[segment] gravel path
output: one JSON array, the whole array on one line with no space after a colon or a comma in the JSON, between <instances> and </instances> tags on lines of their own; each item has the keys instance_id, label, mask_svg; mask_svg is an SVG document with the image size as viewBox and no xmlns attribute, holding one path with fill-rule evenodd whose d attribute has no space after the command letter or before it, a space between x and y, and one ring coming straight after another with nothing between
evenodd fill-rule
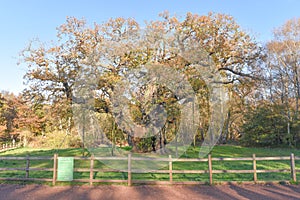
<instances>
[{"instance_id":1,"label":"gravel path","mask_svg":"<svg viewBox=\"0 0 300 200\"><path fill-rule=\"evenodd\" d=\"M126 186L111 185L95 186L56 186L54 187L42 185L27 185L5 184L0 184L0 200L100 200L115 200L119 199L142 200L154 199L165 200L163 199L176 200L211 199L233 200L238 199L264 199L262 200L273 199L283 200L292 199L300 199L300 185L249 185L245 184L239 185L231 184L227 185L209 186L201 185L185 186L181 185L175 186L165 186L161 185L153 186L145 185L128 187Z\"/></svg>"}]
</instances>

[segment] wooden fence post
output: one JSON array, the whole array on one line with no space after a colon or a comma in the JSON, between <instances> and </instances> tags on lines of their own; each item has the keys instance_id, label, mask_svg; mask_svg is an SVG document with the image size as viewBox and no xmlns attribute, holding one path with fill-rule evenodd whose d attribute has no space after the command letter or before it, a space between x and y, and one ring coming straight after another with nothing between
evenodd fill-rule
<instances>
[{"instance_id":1,"label":"wooden fence post","mask_svg":"<svg viewBox=\"0 0 300 200\"><path fill-rule=\"evenodd\" d=\"M131 153L129 153L128 156L128 186L131 186L132 183L131 178Z\"/></svg>"},{"instance_id":2,"label":"wooden fence post","mask_svg":"<svg viewBox=\"0 0 300 200\"><path fill-rule=\"evenodd\" d=\"M58 154L54 154L53 161L53 177L52 184L55 185L56 184L57 174L57 160Z\"/></svg>"},{"instance_id":3,"label":"wooden fence post","mask_svg":"<svg viewBox=\"0 0 300 200\"><path fill-rule=\"evenodd\" d=\"M292 152L290 156L290 160L291 174L291 178L295 183L296 181L296 176L295 161L295 157L293 153Z\"/></svg>"},{"instance_id":4,"label":"wooden fence post","mask_svg":"<svg viewBox=\"0 0 300 200\"><path fill-rule=\"evenodd\" d=\"M169 155L169 175L171 185L173 181L172 170L172 157L173 156Z\"/></svg>"},{"instance_id":5,"label":"wooden fence post","mask_svg":"<svg viewBox=\"0 0 300 200\"><path fill-rule=\"evenodd\" d=\"M253 154L253 179L256 184L257 180L257 175L256 160L256 156L257 155Z\"/></svg>"},{"instance_id":6,"label":"wooden fence post","mask_svg":"<svg viewBox=\"0 0 300 200\"><path fill-rule=\"evenodd\" d=\"M29 154L27 154L26 163L26 173L25 178L29 178L29 173L30 161Z\"/></svg>"},{"instance_id":7,"label":"wooden fence post","mask_svg":"<svg viewBox=\"0 0 300 200\"><path fill-rule=\"evenodd\" d=\"M94 172L93 174L94 164L94 154L91 155L90 166L90 186L94 185L93 184L93 178Z\"/></svg>"},{"instance_id":8,"label":"wooden fence post","mask_svg":"<svg viewBox=\"0 0 300 200\"><path fill-rule=\"evenodd\" d=\"M212 161L211 154L208 154L208 160L209 174L209 180L211 186L213 184L213 180L212 165Z\"/></svg>"}]
</instances>

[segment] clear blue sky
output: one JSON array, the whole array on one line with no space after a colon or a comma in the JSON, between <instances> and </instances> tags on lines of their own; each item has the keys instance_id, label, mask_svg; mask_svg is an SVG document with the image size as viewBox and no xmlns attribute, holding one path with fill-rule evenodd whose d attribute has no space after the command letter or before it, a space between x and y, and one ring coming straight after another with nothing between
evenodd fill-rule
<instances>
[{"instance_id":1,"label":"clear blue sky","mask_svg":"<svg viewBox=\"0 0 300 200\"><path fill-rule=\"evenodd\" d=\"M109 0L104 1L98 0L50 0L46 1L40 0L0 0L0 83L0 90L7 90L16 93L20 92L24 87L22 78L26 69L24 66L17 66L19 52L26 47L30 40L38 37L42 41L49 42L56 39L56 27L64 23L67 16L74 16L80 18L84 17L89 23L95 22L100 23L114 17L133 17L142 24L145 20L157 19L160 12L167 10L172 14L184 15L187 12L202 14L206 14L210 11L229 14L232 15L241 26L252 34L256 36L257 40L263 43L272 38L272 30L276 27L280 26L290 18L300 17L300 1L296 0L193 0Z\"/></svg>"}]
</instances>

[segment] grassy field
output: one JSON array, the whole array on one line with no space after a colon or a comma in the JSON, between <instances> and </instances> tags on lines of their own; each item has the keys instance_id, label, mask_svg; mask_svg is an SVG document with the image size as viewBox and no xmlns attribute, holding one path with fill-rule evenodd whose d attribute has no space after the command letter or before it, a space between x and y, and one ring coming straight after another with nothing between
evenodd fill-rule
<instances>
[{"instance_id":1,"label":"grassy field","mask_svg":"<svg viewBox=\"0 0 300 200\"><path fill-rule=\"evenodd\" d=\"M288 156L293 152L296 156L300 156L300 150L292 149L272 148L248 148L237 146L225 146L216 146L211 153L212 157L252 157L252 154L256 154L256 157L275 156ZM58 149L60 150L45 149L19 148L19 149L12 150L0 153L0 157L5 156L24 156L28 155L33 156L53 156L54 153L58 153L61 156L82 156L82 149ZM237 169L242 170L252 169L252 161L213 161L213 170L221 169L224 170ZM214 182L231 181L236 181L240 182L253 180L253 174L233 174L228 173L224 174L214 174L213 176ZM207 170L208 168L207 162L173 162L173 170ZM290 169L289 160L284 161L257 161L257 169ZM258 173L258 181L290 181L290 173ZM209 179L208 174L173 174L173 181L195 181L208 182ZM170 175L166 174L146 173L148 174L132 174L132 180L168 180ZM99 172L94 174L94 179L127 179L127 173L122 173L108 172L102 173ZM25 168L26 164L26 161L9 160L0 160L0 168L17 168L15 167ZM36 161L32 160L29 165L33 168L52 168L53 164L53 161ZM0 177L25 177L25 172L21 171L0 171ZM52 178L52 172L30 171L30 178ZM192 146L182 158L198 158L199 148L192 148ZM89 160L75 160L75 168L89 168L90 162ZM74 179L89 179L89 172L74 172ZM108 168L101 162L97 160L95 162L95 168ZM300 162L299 159L296 163L296 168L300 171ZM297 173L298 179L300 178L300 173ZM128 161L124 161L124 167ZM168 169L167 162L165 169ZM89 156L88 152L84 153ZM150 165L150 161L146 163Z\"/></svg>"}]
</instances>

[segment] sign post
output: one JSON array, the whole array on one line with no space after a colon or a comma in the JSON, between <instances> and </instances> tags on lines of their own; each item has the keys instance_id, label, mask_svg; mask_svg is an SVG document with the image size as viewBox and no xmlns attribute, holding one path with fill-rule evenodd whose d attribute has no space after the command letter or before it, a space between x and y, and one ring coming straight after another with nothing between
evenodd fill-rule
<instances>
[{"instance_id":1,"label":"sign post","mask_svg":"<svg viewBox=\"0 0 300 200\"><path fill-rule=\"evenodd\" d=\"M74 162L74 158L72 157L58 157L58 161L57 176L57 180L60 181L71 181L73 180Z\"/></svg>"}]
</instances>

